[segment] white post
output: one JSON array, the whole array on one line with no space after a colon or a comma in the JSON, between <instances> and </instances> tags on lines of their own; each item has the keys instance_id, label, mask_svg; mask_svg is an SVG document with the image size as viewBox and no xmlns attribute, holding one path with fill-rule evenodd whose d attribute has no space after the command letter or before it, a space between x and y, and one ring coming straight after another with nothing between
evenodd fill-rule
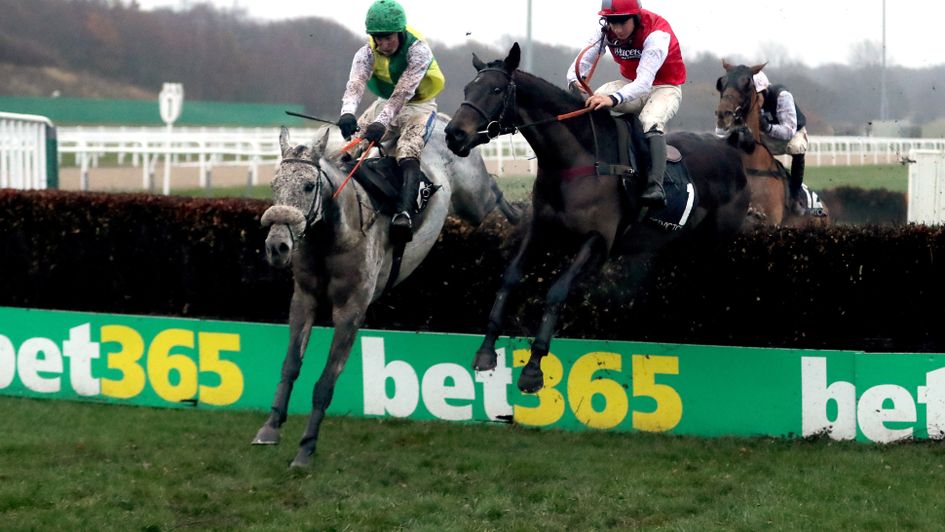
<instances>
[{"instance_id":1,"label":"white post","mask_svg":"<svg viewBox=\"0 0 945 532\"><path fill-rule=\"evenodd\" d=\"M173 123L181 114L184 96L184 92L182 84L178 83L164 83L159 96L159 107L162 120L166 123L165 150L165 161L163 191L163 195L169 195L170 191L170 167L172 163L171 146L171 140Z\"/></svg>"}]
</instances>

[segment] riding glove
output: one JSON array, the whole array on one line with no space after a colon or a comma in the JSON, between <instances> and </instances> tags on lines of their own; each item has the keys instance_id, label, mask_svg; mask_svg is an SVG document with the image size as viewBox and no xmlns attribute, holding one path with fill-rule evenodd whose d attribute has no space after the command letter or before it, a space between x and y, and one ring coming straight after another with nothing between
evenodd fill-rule
<instances>
[{"instance_id":1,"label":"riding glove","mask_svg":"<svg viewBox=\"0 0 945 532\"><path fill-rule=\"evenodd\" d=\"M386 126L379 122L372 122L366 129L362 136L363 139L372 142L376 143L380 141L386 131Z\"/></svg>"},{"instance_id":2,"label":"riding glove","mask_svg":"<svg viewBox=\"0 0 945 532\"><path fill-rule=\"evenodd\" d=\"M569 84L568 89L570 93L584 100L589 96L578 83L575 81Z\"/></svg>"},{"instance_id":3,"label":"riding glove","mask_svg":"<svg viewBox=\"0 0 945 532\"><path fill-rule=\"evenodd\" d=\"M337 125L339 126L341 133L345 139L350 139L353 134L358 130L357 119L352 113L345 113L340 116Z\"/></svg>"},{"instance_id":4,"label":"riding glove","mask_svg":"<svg viewBox=\"0 0 945 532\"><path fill-rule=\"evenodd\" d=\"M766 113L761 113L759 119L759 124L761 132L766 133L770 132L772 126Z\"/></svg>"}]
</instances>

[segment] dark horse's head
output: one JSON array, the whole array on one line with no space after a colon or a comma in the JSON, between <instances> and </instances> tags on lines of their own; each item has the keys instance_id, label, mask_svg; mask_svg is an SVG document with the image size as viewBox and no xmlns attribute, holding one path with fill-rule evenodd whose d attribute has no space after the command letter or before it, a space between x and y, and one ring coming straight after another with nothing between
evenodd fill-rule
<instances>
[{"instance_id":1,"label":"dark horse's head","mask_svg":"<svg viewBox=\"0 0 945 532\"><path fill-rule=\"evenodd\" d=\"M720 100L716 111L717 123L717 133L728 140L729 144L750 153L754 150L755 142L749 128L753 125L746 122L757 95L754 84L753 76L762 70L766 64L751 66L742 65L734 66L723 60L722 64L726 74L718 79L716 87L720 94Z\"/></svg>"},{"instance_id":2,"label":"dark horse's head","mask_svg":"<svg viewBox=\"0 0 945 532\"><path fill-rule=\"evenodd\" d=\"M511 74L519 67L521 53L518 43L514 43L506 59L486 64L473 53L473 64L479 73L464 89L464 100L445 129L449 149L457 155L464 157L476 146L482 144L499 135L511 117L515 103L515 85Z\"/></svg>"}]
</instances>

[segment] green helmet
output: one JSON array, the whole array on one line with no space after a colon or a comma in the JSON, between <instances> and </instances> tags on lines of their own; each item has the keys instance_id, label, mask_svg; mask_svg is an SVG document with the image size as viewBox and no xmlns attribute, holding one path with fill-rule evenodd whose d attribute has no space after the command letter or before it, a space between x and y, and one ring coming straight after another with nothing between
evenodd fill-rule
<instances>
[{"instance_id":1,"label":"green helmet","mask_svg":"<svg viewBox=\"0 0 945 532\"><path fill-rule=\"evenodd\" d=\"M377 0L368 10L365 21L367 34L402 32L406 30L406 17L405 12L401 5L395 0Z\"/></svg>"}]
</instances>

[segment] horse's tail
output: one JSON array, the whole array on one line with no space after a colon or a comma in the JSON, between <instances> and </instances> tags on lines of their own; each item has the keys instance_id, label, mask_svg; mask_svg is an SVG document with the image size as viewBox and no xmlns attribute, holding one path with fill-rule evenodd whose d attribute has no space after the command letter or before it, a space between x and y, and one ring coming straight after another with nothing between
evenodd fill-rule
<instances>
[{"instance_id":1,"label":"horse's tail","mask_svg":"<svg viewBox=\"0 0 945 532\"><path fill-rule=\"evenodd\" d=\"M497 206L512 226L513 225L517 225L521 219L522 214L519 208L507 201L498 184L495 176L491 176L490 185L496 199L496 204Z\"/></svg>"}]
</instances>

